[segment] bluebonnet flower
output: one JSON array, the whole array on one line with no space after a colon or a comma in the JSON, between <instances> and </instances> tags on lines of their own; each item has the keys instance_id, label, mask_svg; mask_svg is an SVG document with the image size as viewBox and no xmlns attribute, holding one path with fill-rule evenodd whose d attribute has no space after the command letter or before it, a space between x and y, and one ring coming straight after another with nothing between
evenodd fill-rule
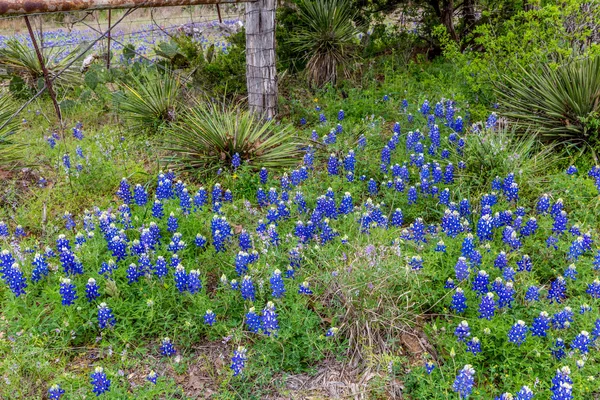
<instances>
[{"instance_id":1,"label":"bluebonnet flower","mask_svg":"<svg viewBox=\"0 0 600 400\"><path fill-rule=\"evenodd\" d=\"M558 235L560 235L566 231L568 222L567 213L563 210L560 211L560 212L554 215L554 221L552 229L552 232Z\"/></svg>"},{"instance_id":2,"label":"bluebonnet flower","mask_svg":"<svg viewBox=\"0 0 600 400\"><path fill-rule=\"evenodd\" d=\"M63 164L64 167L67 173L68 173L71 167L71 160L69 154L65 153L62 158Z\"/></svg>"},{"instance_id":3,"label":"bluebonnet flower","mask_svg":"<svg viewBox=\"0 0 600 400\"><path fill-rule=\"evenodd\" d=\"M548 211L550 207L550 199L548 194L542 194L538 200L536 207L536 210L538 214L546 214Z\"/></svg>"},{"instance_id":4,"label":"bluebonnet flower","mask_svg":"<svg viewBox=\"0 0 600 400\"><path fill-rule=\"evenodd\" d=\"M216 322L216 317L215 313L211 310L210 309L206 311L203 318L204 324L211 326Z\"/></svg>"},{"instance_id":5,"label":"bluebonnet flower","mask_svg":"<svg viewBox=\"0 0 600 400\"><path fill-rule=\"evenodd\" d=\"M241 164L241 158L239 154L239 153L236 152L232 157L231 162L233 169L236 170Z\"/></svg>"},{"instance_id":6,"label":"bluebonnet flower","mask_svg":"<svg viewBox=\"0 0 600 400\"><path fill-rule=\"evenodd\" d=\"M285 293L285 288L281 272L278 268L273 273L269 281L271 286L272 294L273 298L282 298Z\"/></svg>"},{"instance_id":7,"label":"bluebonnet flower","mask_svg":"<svg viewBox=\"0 0 600 400\"><path fill-rule=\"evenodd\" d=\"M156 385L158 376L156 372L152 370L147 376L146 379L150 382Z\"/></svg>"},{"instance_id":8,"label":"bluebonnet flower","mask_svg":"<svg viewBox=\"0 0 600 400\"><path fill-rule=\"evenodd\" d=\"M532 400L534 395L534 394L528 386L523 386L516 394L514 400Z\"/></svg>"},{"instance_id":9,"label":"bluebonnet flower","mask_svg":"<svg viewBox=\"0 0 600 400\"><path fill-rule=\"evenodd\" d=\"M243 299L246 300L255 301L255 290L254 285L250 277L251 276L245 275L242 281L241 286L241 294Z\"/></svg>"},{"instance_id":10,"label":"bluebonnet flower","mask_svg":"<svg viewBox=\"0 0 600 400\"><path fill-rule=\"evenodd\" d=\"M565 171L567 175L573 175L577 173L578 171L578 169L573 165L572 165L568 167L566 171Z\"/></svg>"},{"instance_id":11,"label":"bluebonnet flower","mask_svg":"<svg viewBox=\"0 0 600 400\"><path fill-rule=\"evenodd\" d=\"M335 335L339 329L336 327L330 327L327 331L325 335L325 337L331 337L335 336Z\"/></svg>"},{"instance_id":12,"label":"bluebonnet flower","mask_svg":"<svg viewBox=\"0 0 600 400\"><path fill-rule=\"evenodd\" d=\"M551 400L568 400L572 399L572 388L573 382L570 376L571 372L569 366L565 366L558 370L557 371L555 376L552 380L552 386L550 390L553 394Z\"/></svg>"},{"instance_id":13,"label":"bluebonnet flower","mask_svg":"<svg viewBox=\"0 0 600 400\"><path fill-rule=\"evenodd\" d=\"M141 276L136 265L137 264L130 264L130 265L126 271L126 275L128 280L128 284L132 284L133 283L138 282L140 276Z\"/></svg>"},{"instance_id":14,"label":"bluebonnet flower","mask_svg":"<svg viewBox=\"0 0 600 400\"><path fill-rule=\"evenodd\" d=\"M429 361L428 361L426 362L425 363L425 369L428 375L430 375L435 368L435 364L433 362Z\"/></svg>"},{"instance_id":15,"label":"bluebonnet flower","mask_svg":"<svg viewBox=\"0 0 600 400\"><path fill-rule=\"evenodd\" d=\"M262 332L269 337L272 333L275 337L279 328L278 319L278 315L275 311L275 307L273 302L269 301L266 306L263 310L262 321Z\"/></svg>"},{"instance_id":16,"label":"bluebonnet flower","mask_svg":"<svg viewBox=\"0 0 600 400\"><path fill-rule=\"evenodd\" d=\"M439 241L438 241L434 250L436 252L441 252L446 253L446 247L445 243L441 240Z\"/></svg>"},{"instance_id":17,"label":"bluebonnet flower","mask_svg":"<svg viewBox=\"0 0 600 400\"><path fill-rule=\"evenodd\" d=\"M498 303L498 307L501 308L507 307L512 308L512 303L514 299L515 290L513 288L513 283L508 281L505 285L501 285L497 293L499 297Z\"/></svg>"},{"instance_id":18,"label":"bluebonnet flower","mask_svg":"<svg viewBox=\"0 0 600 400\"><path fill-rule=\"evenodd\" d=\"M423 261L421 257L417 255L418 256L412 256L410 260L409 265L410 265L412 270L421 270L423 267Z\"/></svg>"},{"instance_id":19,"label":"bluebonnet flower","mask_svg":"<svg viewBox=\"0 0 600 400\"><path fill-rule=\"evenodd\" d=\"M565 307L564 309L556 313L552 317L552 324L555 329L566 329L570 327L570 323L573 322L573 318L574 314L570 307Z\"/></svg>"},{"instance_id":20,"label":"bluebonnet flower","mask_svg":"<svg viewBox=\"0 0 600 400\"><path fill-rule=\"evenodd\" d=\"M451 307L455 312L460 313L464 312L465 311L467 307L466 300L466 295L465 297L464 292L461 288L457 288L456 291L452 297L452 300Z\"/></svg>"},{"instance_id":21,"label":"bluebonnet flower","mask_svg":"<svg viewBox=\"0 0 600 400\"><path fill-rule=\"evenodd\" d=\"M46 257L38 253L36 253L32 261L33 268L31 280L33 283L37 282L42 279L43 276L47 276L49 272L48 268L48 264L46 260Z\"/></svg>"},{"instance_id":22,"label":"bluebonnet flower","mask_svg":"<svg viewBox=\"0 0 600 400\"><path fill-rule=\"evenodd\" d=\"M65 227L67 230L71 230L75 228L76 225L72 217L72 214L67 211L64 212L63 218L65 221ZM59 250L61 250L60 247Z\"/></svg>"},{"instance_id":23,"label":"bluebonnet flower","mask_svg":"<svg viewBox=\"0 0 600 400\"><path fill-rule=\"evenodd\" d=\"M22 226L21 225L17 225L15 229L14 236L18 238L21 237L25 237L26 235L26 234Z\"/></svg>"},{"instance_id":24,"label":"bluebonnet flower","mask_svg":"<svg viewBox=\"0 0 600 400\"><path fill-rule=\"evenodd\" d=\"M3 277L10 289L17 298L22 294L26 294L24 289L27 287L26 279L18 264L14 262L11 266L5 265L0 271Z\"/></svg>"},{"instance_id":25,"label":"bluebonnet flower","mask_svg":"<svg viewBox=\"0 0 600 400\"><path fill-rule=\"evenodd\" d=\"M173 212L171 212L168 219L167 224L167 230L170 232L176 232L178 228L179 224L178 221Z\"/></svg>"},{"instance_id":26,"label":"bluebonnet flower","mask_svg":"<svg viewBox=\"0 0 600 400\"><path fill-rule=\"evenodd\" d=\"M583 354L587 354L589 351L589 346L592 342L589 333L586 331L581 331L573 340L571 343L571 350L579 350Z\"/></svg>"},{"instance_id":27,"label":"bluebonnet flower","mask_svg":"<svg viewBox=\"0 0 600 400\"><path fill-rule=\"evenodd\" d=\"M524 342L526 338L526 334L528 329L524 321L518 320L511 328L508 333L509 342L517 344L519 346Z\"/></svg>"},{"instance_id":28,"label":"bluebonnet flower","mask_svg":"<svg viewBox=\"0 0 600 400\"><path fill-rule=\"evenodd\" d=\"M586 290L586 293L593 297L592 298L596 299L600 299L600 281L597 277L591 284L588 284L588 286Z\"/></svg>"},{"instance_id":29,"label":"bluebonnet flower","mask_svg":"<svg viewBox=\"0 0 600 400\"><path fill-rule=\"evenodd\" d=\"M416 188L413 186L411 186L408 190L407 196L408 202L409 205L416 204L417 200L418 200L418 196Z\"/></svg>"},{"instance_id":30,"label":"bluebonnet flower","mask_svg":"<svg viewBox=\"0 0 600 400\"><path fill-rule=\"evenodd\" d=\"M547 298L549 299L551 303L556 302L560 304L566 297L566 282L563 276L559 276L551 282L551 286L548 292Z\"/></svg>"},{"instance_id":31,"label":"bluebonnet flower","mask_svg":"<svg viewBox=\"0 0 600 400\"><path fill-rule=\"evenodd\" d=\"M312 169L313 168L314 160L314 155L312 150L310 150L306 152L303 158L303 163L308 169Z\"/></svg>"},{"instance_id":32,"label":"bluebonnet flower","mask_svg":"<svg viewBox=\"0 0 600 400\"><path fill-rule=\"evenodd\" d=\"M470 328L467 321L463 321L459 323L454 332L454 334L459 342L465 342L466 340L470 335Z\"/></svg>"},{"instance_id":33,"label":"bluebonnet flower","mask_svg":"<svg viewBox=\"0 0 600 400\"><path fill-rule=\"evenodd\" d=\"M565 271L563 275L564 277L569 278L573 280L576 280L576 277L577 273L575 264L570 264Z\"/></svg>"},{"instance_id":34,"label":"bluebonnet flower","mask_svg":"<svg viewBox=\"0 0 600 400\"><path fill-rule=\"evenodd\" d=\"M60 283L60 287L59 292L61 296L62 300L62 305L69 306L73 304L78 297L76 293L76 289L74 284L72 284L70 278L61 278Z\"/></svg>"},{"instance_id":35,"label":"bluebonnet flower","mask_svg":"<svg viewBox=\"0 0 600 400\"><path fill-rule=\"evenodd\" d=\"M446 209L441 223L442 229L448 236L453 238L457 236L463 231L463 227L460 221L460 216L458 211L451 211L450 209Z\"/></svg>"},{"instance_id":36,"label":"bluebonnet flower","mask_svg":"<svg viewBox=\"0 0 600 400\"><path fill-rule=\"evenodd\" d=\"M248 360L246 355L247 351L243 346L239 346L234 352L234 354L232 358L232 362L230 367L233 371L235 376L241 375L245 366L245 362Z\"/></svg>"},{"instance_id":37,"label":"bluebonnet flower","mask_svg":"<svg viewBox=\"0 0 600 400\"><path fill-rule=\"evenodd\" d=\"M131 188L126 178L122 178L121 183L120 181L119 187L116 193L119 198L126 204L130 204L132 199L131 190Z\"/></svg>"},{"instance_id":38,"label":"bluebonnet flower","mask_svg":"<svg viewBox=\"0 0 600 400\"><path fill-rule=\"evenodd\" d=\"M166 337L162 340L161 344L160 349L161 354L166 357L170 357L176 354L176 350L171 341L170 338Z\"/></svg>"},{"instance_id":39,"label":"bluebonnet flower","mask_svg":"<svg viewBox=\"0 0 600 400\"><path fill-rule=\"evenodd\" d=\"M254 333L258 333L262 326L262 321L260 316L255 313L255 308L253 307L252 306L246 314L246 324L248 328L249 331Z\"/></svg>"},{"instance_id":40,"label":"bluebonnet flower","mask_svg":"<svg viewBox=\"0 0 600 400\"><path fill-rule=\"evenodd\" d=\"M580 314L586 314L584 313L588 312L592 311L592 307L585 303L580 306Z\"/></svg>"},{"instance_id":41,"label":"bluebonnet flower","mask_svg":"<svg viewBox=\"0 0 600 400\"><path fill-rule=\"evenodd\" d=\"M566 354L564 340L560 338L557 338L553 347L551 350L551 354L559 361L564 358Z\"/></svg>"},{"instance_id":42,"label":"bluebonnet flower","mask_svg":"<svg viewBox=\"0 0 600 400\"><path fill-rule=\"evenodd\" d=\"M91 302L100 296L98 289L99 289L95 279L93 278L89 278L85 288L86 296L86 297L90 303Z\"/></svg>"},{"instance_id":43,"label":"bluebonnet flower","mask_svg":"<svg viewBox=\"0 0 600 400\"><path fill-rule=\"evenodd\" d=\"M311 290L308 282L306 280L299 285L299 288L298 293L300 294L311 295L313 294L312 290Z\"/></svg>"},{"instance_id":44,"label":"bluebonnet flower","mask_svg":"<svg viewBox=\"0 0 600 400\"><path fill-rule=\"evenodd\" d=\"M163 205L159 200L155 200L152 206L152 216L155 218L161 219L164 215L164 209Z\"/></svg>"},{"instance_id":45,"label":"bluebonnet flower","mask_svg":"<svg viewBox=\"0 0 600 400\"><path fill-rule=\"evenodd\" d=\"M188 276L184 268L180 263L176 268L174 273L174 277L175 285L181 294L187 290L188 286Z\"/></svg>"},{"instance_id":46,"label":"bluebonnet flower","mask_svg":"<svg viewBox=\"0 0 600 400\"><path fill-rule=\"evenodd\" d=\"M455 380L453 384L453 391L458 393L460 398L464 399L468 398L472 391L474 383L474 379L475 371L471 365L467 364L460 371Z\"/></svg>"},{"instance_id":47,"label":"bluebonnet flower","mask_svg":"<svg viewBox=\"0 0 600 400\"><path fill-rule=\"evenodd\" d=\"M481 302L479 308L479 318L482 319L484 318L490 320L493 318L495 312L496 304L494 300L494 296L492 292L488 292L485 296L482 296Z\"/></svg>"},{"instance_id":48,"label":"bluebonnet flower","mask_svg":"<svg viewBox=\"0 0 600 400\"><path fill-rule=\"evenodd\" d=\"M479 339L476 337L474 337L466 343L467 347L467 351L473 353L471 354L476 355L482 351L481 347L481 343Z\"/></svg>"},{"instance_id":49,"label":"bluebonnet flower","mask_svg":"<svg viewBox=\"0 0 600 400\"><path fill-rule=\"evenodd\" d=\"M323 114L325 113L320 113L319 116L319 122L321 123L325 123L327 120L325 115Z\"/></svg>"},{"instance_id":50,"label":"bluebonnet flower","mask_svg":"<svg viewBox=\"0 0 600 400\"><path fill-rule=\"evenodd\" d=\"M378 189L377 182L373 179L371 178L368 183L368 190L369 194L373 196L378 194Z\"/></svg>"},{"instance_id":51,"label":"bluebonnet flower","mask_svg":"<svg viewBox=\"0 0 600 400\"><path fill-rule=\"evenodd\" d=\"M98 396L106 392L110 391L111 382L110 378L109 380L102 367L98 366L91 375L91 383L93 387L93 392Z\"/></svg>"},{"instance_id":52,"label":"bluebonnet flower","mask_svg":"<svg viewBox=\"0 0 600 400\"><path fill-rule=\"evenodd\" d=\"M65 393L65 390L61 388L59 384L54 384L49 388L48 393L48 398L51 400L59 400L61 396Z\"/></svg>"},{"instance_id":53,"label":"bluebonnet flower","mask_svg":"<svg viewBox=\"0 0 600 400\"><path fill-rule=\"evenodd\" d=\"M198 292L202 289L202 284L199 270L191 270L187 277L187 290L192 294L194 294Z\"/></svg>"},{"instance_id":54,"label":"bluebonnet flower","mask_svg":"<svg viewBox=\"0 0 600 400\"><path fill-rule=\"evenodd\" d=\"M546 332L550 326L550 321L548 313L542 310L539 315L539 316L534 319L532 325L530 329L532 336L546 337L547 333Z\"/></svg>"},{"instance_id":55,"label":"bluebonnet flower","mask_svg":"<svg viewBox=\"0 0 600 400\"><path fill-rule=\"evenodd\" d=\"M532 262L530 257L526 254L522 256L521 260L517 261L518 271L520 272L524 271L531 272L532 268Z\"/></svg>"},{"instance_id":56,"label":"bluebonnet flower","mask_svg":"<svg viewBox=\"0 0 600 400\"><path fill-rule=\"evenodd\" d=\"M465 257L460 257L455 265L455 273L456 279L457 281L461 281L468 278L469 276L469 268Z\"/></svg>"},{"instance_id":57,"label":"bluebonnet flower","mask_svg":"<svg viewBox=\"0 0 600 400\"><path fill-rule=\"evenodd\" d=\"M489 275L484 270L480 270L476 276L475 277L472 284L472 290L479 293L480 294L484 294L488 292L489 279Z\"/></svg>"},{"instance_id":58,"label":"bluebonnet flower","mask_svg":"<svg viewBox=\"0 0 600 400\"><path fill-rule=\"evenodd\" d=\"M525 295L525 300L528 301L539 301L539 296L540 296L539 292L539 288L535 286L529 286Z\"/></svg>"},{"instance_id":59,"label":"bluebonnet flower","mask_svg":"<svg viewBox=\"0 0 600 400\"><path fill-rule=\"evenodd\" d=\"M116 320L113 314L111 309L104 302L98 305L98 310L97 315L99 327L100 329L104 329L110 326L115 326Z\"/></svg>"}]
</instances>

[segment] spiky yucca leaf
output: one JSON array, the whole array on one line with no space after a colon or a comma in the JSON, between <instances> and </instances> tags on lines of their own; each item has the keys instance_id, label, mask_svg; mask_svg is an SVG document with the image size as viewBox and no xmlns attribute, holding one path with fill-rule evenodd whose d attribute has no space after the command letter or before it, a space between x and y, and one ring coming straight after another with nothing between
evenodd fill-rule
<instances>
[{"instance_id":1,"label":"spiky yucca leaf","mask_svg":"<svg viewBox=\"0 0 600 400\"><path fill-rule=\"evenodd\" d=\"M243 162L257 168L264 167L272 169L291 167L299 163L300 149L290 126L279 126L274 120L264 121L237 106L229 108L224 105L197 102L194 107L183 114L180 119L168 129L164 148L170 155L164 160L175 168L192 170L200 174L223 167L230 167L232 158L235 153L239 154Z\"/></svg>"},{"instance_id":2,"label":"spiky yucca leaf","mask_svg":"<svg viewBox=\"0 0 600 400\"><path fill-rule=\"evenodd\" d=\"M124 112L126 117L137 127L157 128L164 123L169 123L175 120L177 113L180 84L179 80L172 71L164 74L154 71L139 77L135 77L132 85L123 84L124 90L117 99L120 110Z\"/></svg>"},{"instance_id":3,"label":"spiky yucca leaf","mask_svg":"<svg viewBox=\"0 0 600 400\"><path fill-rule=\"evenodd\" d=\"M8 77L15 76L19 76L29 87L34 88L38 85L38 81L43 78L43 71L34 49L26 44L15 39L11 39L6 42L4 47L0 48L0 66L6 70ZM55 78L54 85L73 85L79 80L81 76L77 71L77 67L75 63L59 75L58 74L79 54L79 47L65 55L62 48L59 47L41 48L42 57L51 78Z\"/></svg>"},{"instance_id":4,"label":"spiky yucca leaf","mask_svg":"<svg viewBox=\"0 0 600 400\"><path fill-rule=\"evenodd\" d=\"M522 76L518 77L504 76L504 84L500 85L497 92L502 100L502 104L506 111L503 115L515 121L520 127L531 128L539 132L540 139L546 142L561 142L586 146L597 144L600 132L596 129L583 122L600 111L600 57L576 60L557 69L553 69L547 66L542 66L541 71L531 72L522 69Z\"/></svg>"},{"instance_id":5,"label":"spiky yucca leaf","mask_svg":"<svg viewBox=\"0 0 600 400\"><path fill-rule=\"evenodd\" d=\"M14 104L11 98L5 94L1 94L0 97L0 168L6 168L11 166L19 157L19 154L22 149L21 145L17 144L11 139L11 135L15 134L19 128L18 118L14 118L9 121L15 110Z\"/></svg>"},{"instance_id":6,"label":"spiky yucca leaf","mask_svg":"<svg viewBox=\"0 0 600 400\"><path fill-rule=\"evenodd\" d=\"M301 0L298 4L303 25L294 36L292 40L300 54L306 54L307 62L307 70L309 82L320 86L326 83L335 83L340 72L347 73L349 63L353 57L353 51L357 38L357 31L353 24L355 14L348 0Z\"/></svg>"}]
</instances>

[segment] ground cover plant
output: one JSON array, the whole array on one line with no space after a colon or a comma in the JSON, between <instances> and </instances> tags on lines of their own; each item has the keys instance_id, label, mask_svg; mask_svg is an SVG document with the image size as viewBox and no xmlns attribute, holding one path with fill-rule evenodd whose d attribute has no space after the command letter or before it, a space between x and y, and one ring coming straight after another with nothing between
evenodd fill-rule
<instances>
[{"instance_id":1,"label":"ground cover plant","mask_svg":"<svg viewBox=\"0 0 600 400\"><path fill-rule=\"evenodd\" d=\"M108 202L76 214L67 210L60 218L64 224L41 242L24 227L2 222L3 348L16 358L4 362L6 387L29 396L57 385L77 398L93 391L117 396L179 393L167 375L169 368L183 368L195 342L224 340L231 360L215 372L222 385L249 396L263 369L299 373L323 359L335 358L355 347L374 346L369 340L390 339L395 329L414 328L417 314L427 319L419 325L430 338L418 366L392 356L390 375L403 373L408 395L418 398L450 396L453 391L479 399L509 393L526 398L530 390L542 398L564 390L584 399L595 392L597 323L598 259L594 229L570 218L570 198L539 193L522 198L518 172L495 178L485 194L461 199L457 190L464 174L468 132L484 130L490 135L498 130L495 113L482 125L464 128L458 105L448 100L421 103L384 96L376 108L394 112L398 123L374 119L361 124L345 122L345 111L326 112L318 107L305 115L314 122L300 128L298 135L314 143L305 149L302 163L282 174L249 165L237 154L210 185L186 184L172 172L163 171L143 185L123 177ZM97 166L92 163L79 169L60 145L78 146L76 153L85 153L87 131L74 127L74 136L48 151L56 153L64 177L75 182ZM565 172L573 188L598 185L598 168L580 172L573 166ZM144 354L150 357L145 385L129 363ZM76 347L94 352L93 360L71 372ZM59 349L60 359L52 360L42 351L46 348ZM37 366L16 361L39 353ZM57 362L65 371L59 374L42 366ZM25 390L16 376L31 380ZM127 377L133 373L139 381L132 383ZM587 205L597 207L597 197Z\"/></svg>"}]
</instances>

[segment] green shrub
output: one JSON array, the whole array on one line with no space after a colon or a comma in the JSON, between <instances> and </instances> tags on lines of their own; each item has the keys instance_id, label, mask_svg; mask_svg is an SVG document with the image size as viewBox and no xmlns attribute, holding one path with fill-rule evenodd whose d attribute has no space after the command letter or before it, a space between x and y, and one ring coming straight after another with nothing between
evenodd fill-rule
<instances>
[{"instance_id":1,"label":"green shrub","mask_svg":"<svg viewBox=\"0 0 600 400\"><path fill-rule=\"evenodd\" d=\"M597 114L600 109L600 57L593 57L574 61L556 69L546 66L541 66L541 73L527 71L523 69L520 77L504 76L505 83L500 85L496 92L503 101L503 106L506 110L504 115L514 120L520 128L532 127L537 130L540 139L546 142L561 142L594 148L598 143L600 131L597 122Z\"/></svg>"},{"instance_id":2,"label":"green shrub","mask_svg":"<svg viewBox=\"0 0 600 400\"><path fill-rule=\"evenodd\" d=\"M186 113L167 131L165 149L172 154L165 161L176 168L192 171L197 174L203 174L220 168L230 166L233 155L237 153L241 156L242 162L254 167L281 168L293 166L297 164L300 151L290 126L276 125L274 120L262 121L238 106L230 108L212 103L198 103Z\"/></svg>"},{"instance_id":3,"label":"green shrub","mask_svg":"<svg viewBox=\"0 0 600 400\"><path fill-rule=\"evenodd\" d=\"M178 78L174 73L170 72L162 73L157 70L150 70L140 76L141 77L133 76L133 84L122 83L123 91L117 93L116 99L119 109L125 113L125 117L132 122L135 127L157 129L166 123L174 122L177 114L178 100L181 86Z\"/></svg>"},{"instance_id":4,"label":"green shrub","mask_svg":"<svg viewBox=\"0 0 600 400\"><path fill-rule=\"evenodd\" d=\"M303 0L299 2L300 18L303 23L292 39L297 52L305 55L307 62L307 71L309 83L319 86L329 83L335 84L340 73L347 75L350 62L353 58L357 39L357 31L352 21L355 15L348 0L325 0L321 1Z\"/></svg>"}]
</instances>

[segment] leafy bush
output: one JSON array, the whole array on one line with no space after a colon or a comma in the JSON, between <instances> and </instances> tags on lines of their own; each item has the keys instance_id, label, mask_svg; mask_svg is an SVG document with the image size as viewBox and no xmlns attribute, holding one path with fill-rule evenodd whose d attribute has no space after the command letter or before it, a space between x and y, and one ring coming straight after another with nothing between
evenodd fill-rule
<instances>
[{"instance_id":1,"label":"leafy bush","mask_svg":"<svg viewBox=\"0 0 600 400\"><path fill-rule=\"evenodd\" d=\"M296 46L296 50L307 58L307 70L309 83L321 86L327 83L335 84L340 73L347 74L350 61L352 60L357 38L357 31L353 24L354 12L350 6L348 0L327 0L321 1L303 0L298 3L300 11L300 18L303 24L292 39Z\"/></svg>"},{"instance_id":2,"label":"leafy bush","mask_svg":"<svg viewBox=\"0 0 600 400\"><path fill-rule=\"evenodd\" d=\"M165 160L178 169L185 169L200 173L210 172L222 167L229 167L233 156L238 152L243 163L247 163L253 167L279 168L290 167L297 164L300 152L290 126L278 126L274 120L263 121L238 106L231 108L213 103L198 103L185 114L167 132L165 149L173 154Z\"/></svg>"},{"instance_id":3,"label":"leafy bush","mask_svg":"<svg viewBox=\"0 0 600 400\"><path fill-rule=\"evenodd\" d=\"M180 83L178 78L173 72L162 73L157 70L149 70L148 72L139 77L133 77L133 84L127 84L123 83L124 90L117 94L116 100L120 110L124 112L126 117L137 127L143 127L152 129L156 129L163 124L171 122L175 120L177 113L178 98L180 91Z\"/></svg>"},{"instance_id":4,"label":"leafy bush","mask_svg":"<svg viewBox=\"0 0 600 400\"><path fill-rule=\"evenodd\" d=\"M548 66L541 66L541 73L527 71L523 69L520 77L504 76L505 83L500 85L497 91L498 96L503 100L503 105L506 109L505 116L515 120L520 127L533 127L538 130L540 139L547 142L562 142L593 147L598 143L600 131L594 120L600 110L600 57L593 57L574 61L564 66L554 69Z\"/></svg>"},{"instance_id":5,"label":"leafy bush","mask_svg":"<svg viewBox=\"0 0 600 400\"><path fill-rule=\"evenodd\" d=\"M26 44L14 39L10 39L5 43L4 47L0 48L0 68L6 69L6 74L2 77L11 79L11 90L15 92L20 92L27 89L40 88L43 86L43 71L36 54L35 50ZM60 86L68 86L72 85L78 81L80 76L75 65L73 65L58 76L58 72L62 71L78 54L78 49L71 52L66 55L60 53L63 51L60 47L46 47L41 50L44 62L51 78L55 78L54 84Z\"/></svg>"}]
</instances>

